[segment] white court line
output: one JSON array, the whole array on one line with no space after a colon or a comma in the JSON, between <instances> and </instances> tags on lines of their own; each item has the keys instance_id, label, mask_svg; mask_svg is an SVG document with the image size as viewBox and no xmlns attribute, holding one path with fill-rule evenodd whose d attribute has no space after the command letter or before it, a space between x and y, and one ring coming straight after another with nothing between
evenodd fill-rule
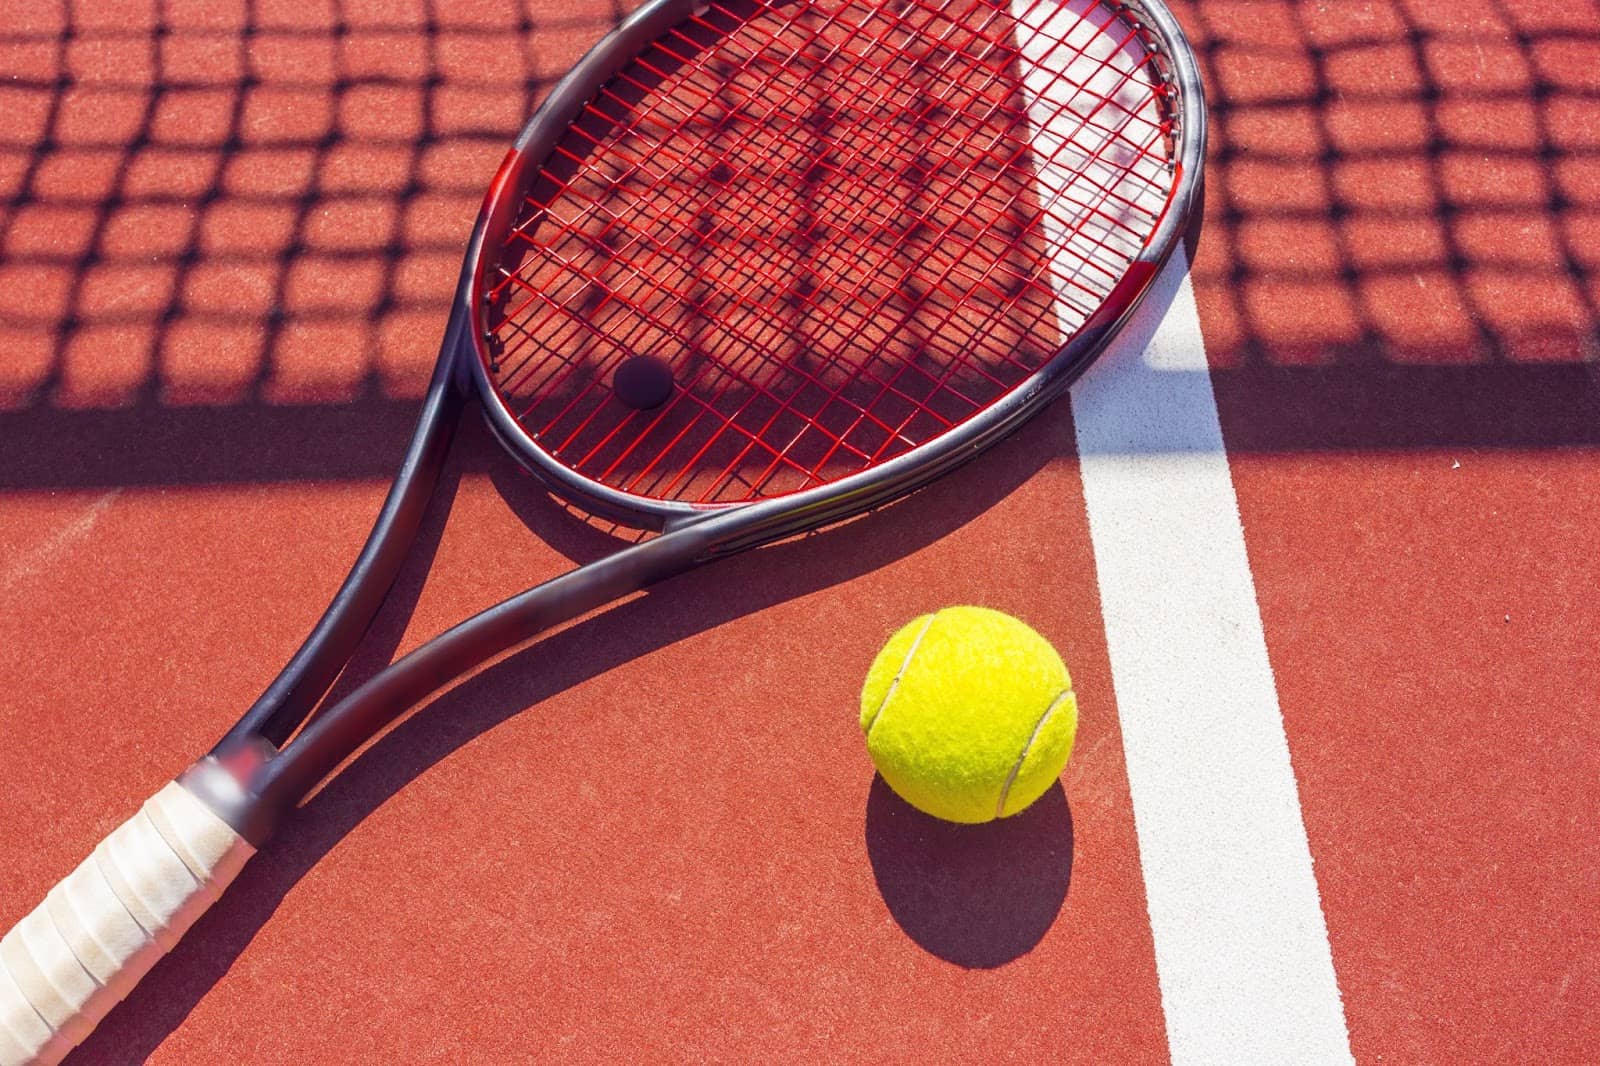
<instances>
[{"instance_id":1,"label":"white court line","mask_svg":"<svg viewBox=\"0 0 1600 1066\"><path fill-rule=\"evenodd\" d=\"M1321 906L1184 254L1180 247L1116 343L1071 392L1082 475L1171 1053L1176 1064L1353 1063Z\"/></svg>"},{"instance_id":2,"label":"white court line","mask_svg":"<svg viewBox=\"0 0 1600 1066\"><path fill-rule=\"evenodd\" d=\"M1082 481L1097 570L1171 1056L1179 1066L1353 1062L1324 920L1184 254L1179 248L1113 347L1072 393ZM1155 99L1139 75L1144 56L1118 47L1127 34L1095 32L1117 9L1098 0L1013 0L1045 225L1057 266L1050 272L1063 334L1070 334L1083 315L1073 308L1072 278L1079 259L1102 251L1108 212L1159 208L1167 179L1151 157L1133 151L1162 121ZM1116 185L1118 197L1085 205L1073 175L1082 168L1097 186ZM1084 59L1064 78L1050 69L1074 51ZM1079 121L1087 108L1098 116L1093 124Z\"/></svg>"}]
</instances>

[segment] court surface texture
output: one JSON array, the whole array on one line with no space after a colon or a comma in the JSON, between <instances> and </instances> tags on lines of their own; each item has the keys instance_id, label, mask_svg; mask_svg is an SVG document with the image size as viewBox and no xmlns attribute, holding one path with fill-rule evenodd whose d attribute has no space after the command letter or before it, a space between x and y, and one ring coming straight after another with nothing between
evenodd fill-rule
<instances>
[{"instance_id":1,"label":"court surface texture","mask_svg":"<svg viewBox=\"0 0 1600 1066\"><path fill-rule=\"evenodd\" d=\"M682 577L561 630L441 693L332 778L81 1050L77 1062L829 1061L1583 1063L1600 1047L1600 550L1600 8L1586 0L1196 0L1173 5L1201 60L1212 121L1202 218L1127 334L1058 405L978 462L878 514ZM8 927L155 789L212 744L292 654L341 580L382 500L415 418L483 186L537 99L627 8L590 0L360 4L318 0L93 3L0 4L0 927ZM985 828L947 827L908 808L874 775L856 723L859 685L878 646L910 617L957 602L1007 610L1046 634L1072 668L1083 724L1062 782L1025 814ZM422 540L352 669L365 674L466 614L614 547L612 533L555 506L468 418Z\"/></svg>"}]
</instances>

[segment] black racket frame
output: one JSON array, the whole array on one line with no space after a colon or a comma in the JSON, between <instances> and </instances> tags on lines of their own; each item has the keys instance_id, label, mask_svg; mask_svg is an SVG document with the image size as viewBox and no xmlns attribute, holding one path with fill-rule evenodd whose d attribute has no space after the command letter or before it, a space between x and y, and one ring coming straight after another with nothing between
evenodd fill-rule
<instances>
[{"instance_id":1,"label":"black racket frame","mask_svg":"<svg viewBox=\"0 0 1600 1066\"><path fill-rule=\"evenodd\" d=\"M694 566L869 511L915 490L980 453L1061 395L1115 336L1179 241L1197 193L1205 140L1205 115L1198 67L1175 19L1159 2L1102 0L1128 24L1148 31L1157 72L1173 97L1174 195L1145 248L1097 311L1040 370L992 405L948 433L870 470L788 496L709 508L632 496L583 477L557 461L523 430L494 389L483 300L490 257L513 226L524 181L602 86L664 33L709 9L704 0L655 0L625 19L562 79L527 124L497 171L472 234L437 364L400 471L358 558L326 612L283 671L213 750L178 779L257 847L306 794L395 718L464 674L555 626ZM496 439L555 493L588 513L660 532L655 536L529 589L454 626L371 677L338 703L314 714L386 598L421 524L463 409L476 397Z\"/></svg>"}]
</instances>

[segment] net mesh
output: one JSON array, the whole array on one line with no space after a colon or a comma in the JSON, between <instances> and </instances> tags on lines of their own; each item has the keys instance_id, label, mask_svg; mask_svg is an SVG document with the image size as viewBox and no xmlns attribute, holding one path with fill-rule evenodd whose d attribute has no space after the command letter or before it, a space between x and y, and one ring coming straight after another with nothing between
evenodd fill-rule
<instances>
[{"instance_id":1,"label":"net mesh","mask_svg":"<svg viewBox=\"0 0 1600 1066\"><path fill-rule=\"evenodd\" d=\"M1172 106L1149 43L1115 4L968 0L864 3L712 5L655 42L605 85L534 172L485 294L492 376L506 405L543 450L577 474L635 496L705 505L731 504L808 489L870 468L937 437L989 407L1042 367L1100 304L1148 239L1171 193ZM665 403L640 410L612 388L618 366L643 355L670 367L674 385Z\"/></svg>"}]
</instances>

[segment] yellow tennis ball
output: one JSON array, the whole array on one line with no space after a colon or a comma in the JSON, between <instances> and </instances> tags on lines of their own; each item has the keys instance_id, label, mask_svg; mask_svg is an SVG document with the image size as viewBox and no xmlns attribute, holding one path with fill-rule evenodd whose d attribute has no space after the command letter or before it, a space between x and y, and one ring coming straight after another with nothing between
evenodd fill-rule
<instances>
[{"instance_id":1,"label":"yellow tennis ball","mask_svg":"<svg viewBox=\"0 0 1600 1066\"><path fill-rule=\"evenodd\" d=\"M1001 612L974 606L956 606L914 619L892 636L870 667L862 692L860 722L873 763L893 791L921 811L952 822L978 823L1015 814L1032 804L1058 779L1070 756L1077 728L1077 707L1067 667L1049 643L1026 624Z\"/></svg>"}]
</instances>

